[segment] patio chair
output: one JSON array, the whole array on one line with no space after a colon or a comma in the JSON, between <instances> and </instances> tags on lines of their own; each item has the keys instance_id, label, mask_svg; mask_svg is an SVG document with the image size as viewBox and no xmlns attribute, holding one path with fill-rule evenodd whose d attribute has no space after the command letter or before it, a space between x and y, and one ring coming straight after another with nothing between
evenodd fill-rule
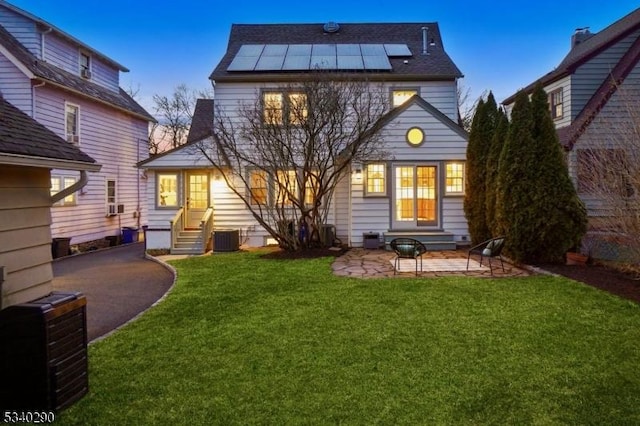
<instances>
[{"instance_id":1,"label":"patio chair","mask_svg":"<svg viewBox=\"0 0 640 426\"><path fill-rule=\"evenodd\" d=\"M390 246L396 255L394 262L394 275L397 273L400 259L413 259L416 265L415 269L416 277L418 274L418 257L420 260L420 270L422 270L422 255L427 251L425 246L419 241L409 238L396 238L390 242Z\"/></svg>"},{"instance_id":2,"label":"patio chair","mask_svg":"<svg viewBox=\"0 0 640 426\"><path fill-rule=\"evenodd\" d=\"M467 271L469 267L469 262L472 254L476 254L480 255L480 267L486 257L490 267L491 275L493 275L493 271L491 259L496 257L500 260L503 271L505 271L501 253L505 243L505 237L503 236L492 238L477 245L469 249L467 263Z\"/></svg>"}]
</instances>

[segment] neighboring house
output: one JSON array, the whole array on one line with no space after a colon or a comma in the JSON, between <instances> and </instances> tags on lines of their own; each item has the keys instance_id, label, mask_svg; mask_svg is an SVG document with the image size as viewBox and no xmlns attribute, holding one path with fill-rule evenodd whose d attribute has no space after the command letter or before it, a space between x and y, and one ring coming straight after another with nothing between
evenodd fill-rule
<instances>
[{"instance_id":1,"label":"neighboring house","mask_svg":"<svg viewBox=\"0 0 640 426\"><path fill-rule=\"evenodd\" d=\"M570 174L582 199L587 207L591 225L597 229L597 218L607 214L607 206L590 191L586 179L590 172L594 152L610 145L611 141L626 137L618 133L625 129L620 123L627 120L629 107L638 110L640 99L640 8L594 34L587 29L578 29L571 38L571 50L554 70L523 89L530 94L537 83L541 83L548 95L550 107L560 141L567 152L567 160ZM502 102L509 112L515 99L515 94Z\"/></svg>"},{"instance_id":2,"label":"neighboring house","mask_svg":"<svg viewBox=\"0 0 640 426\"><path fill-rule=\"evenodd\" d=\"M192 237L202 249L206 246L208 228L239 230L241 242L250 246L261 246L274 242L245 207L195 149L199 141L211 139L214 123L214 111L233 118L242 104L269 104L268 108L286 108L283 103L273 103L287 85L295 84L319 66L385 87L388 92L388 106L383 133L385 149L392 153L387 159L364 164L353 164L349 174L343 177L332 199L328 223L334 225L337 236L343 243L356 247L365 245L365 236L375 233L386 242L399 235L411 236L431 243L432 248L455 248L457 243L468 241L468 230L463 211L464 169L468 134L459 125L457 82L462 74L444 50L437 23L377 23L373 24L339 24L233 25L226 53L210 76L215 85L215 109L213 100L201 100L196 107L193 125L186 145L141 162L139 166L147 171L149 217L147 233L147 248L189 251L184 228L199 228ZM369 241L367 246L378 246L379 240Z\"/></svg>"},{"instance_id":3,"label":"neighboring house","mask_svg":"<svg viewBox=\"0 0 640 426\"><path fill-rule=\"evenodd\" d=\"M87 171L93 175L100 170L100 165L74 145L67 142L0 97L0 242L0 309L47 295L51 290L51 283L53 276L51 265L51 220L50 211L53 204L65 198L71 197L87 183ZM52 197L50 193L51 169L80 172L81 179L65 192Z\"/></svg>"},{"instance_id":4,"label":"neighboring house","mask_svg":"<svg viewBox=\"0 0 640 426\"><path fill-rule=\"evenodd\" d=\"M74 146L80 148L103 166L100 172L91 175L87 184L81 191L61 200L52 207L52 236L72 238L72 244L102 239L106 236L119 234L122 226L138 226L146 214L145 195L146 182L135 164L148 157L148 127L153 118L124 91L119 86L119 73L128 71L126 68L52 25L4 1L0 1L0 92L6 100ZM81 178L77 171L56 168L51 174L51 189L54 193L74 184Z\"/></svg>"}]
</instances>

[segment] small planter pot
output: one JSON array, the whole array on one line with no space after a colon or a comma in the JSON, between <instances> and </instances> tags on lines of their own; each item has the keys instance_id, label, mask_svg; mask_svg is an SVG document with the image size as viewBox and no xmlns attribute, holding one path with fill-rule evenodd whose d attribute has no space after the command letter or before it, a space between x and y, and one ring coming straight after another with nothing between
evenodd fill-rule
<instances>
[{"instance_id":1,"label":"small planter pot","mask_svg":"<svg viewBox=\"0 0 640 426\"><path fill-rule=\"evenodd\" d=\"M567 252L566 255L566 265L586 266L588 260L588 256L585 255L580 253L572 252Z\"/></svg>"}]
</instances>

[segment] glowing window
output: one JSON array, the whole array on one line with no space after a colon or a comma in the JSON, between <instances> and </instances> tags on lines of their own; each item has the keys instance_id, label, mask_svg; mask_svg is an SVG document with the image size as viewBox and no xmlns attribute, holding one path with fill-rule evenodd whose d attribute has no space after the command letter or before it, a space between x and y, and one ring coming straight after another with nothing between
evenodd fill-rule
<instances>
[{"instance_id":1,"label":"glowing window","mask_svg":"<svg viewBox=\"0 0 640 426\"><path fill-rule=\"evenodd\" d=\"M422 129L417 127L413 127L408 130L406 134L406 140L410 146L417 146L421 145L424 141L425 137L424 133Z\"/></svg>"},{"instance_id":2,"label":"glowing window","mask_svg":"<svg viewBox=\"0 0 640 426\"><path fill-rule=\"evenodd\" d=\"M276 201L278 205L291 205L296 198L297 200L297 179L295 170L291 170L283 171L279 170L276 174Z\"/></svg>"},{"instance_id":3,"label":"glowing window","mask_svg":"<svg viewBox=\"0 0 640 426\"><path fill-rule=\"evenodd\" d=\"M157 205L160 207L178 207L178 173L161 173L157 175Z\"/></svg>"},{"instance_id":4,"label":"glowing window","mask_svg":"<svg viewBox=\"0 0 640 426\"><path fill-rule=\"evenodd\" d=\"M464 194L464 163L447 163L445 169L446 176L445 177L445 192L450 195L457 194Z\"/></svg>"},{"instance_id":5,"label":"glowing window","mask_svg":"<svg viewBox=\"0 0 640 426\"><path fill-rule=\"evenodd\" d=\"M366 164L366 179L365 194L371 196L382 196L386 195L386 168L385 164L379 163Z\"/></svg>"},{"instance_id":6,"label":"glowing window","mask_svg":"<svg viewBox=\"0 0 640 426\"><path fill-rule=\"evenodd\" d=\"M392 100L393 108L403 104L414 95L418 94L417 90L392 90Z\"/></svg>"},{"instance_id":7,"label":"glowing window","mask_svg":"<svg viewBox=\"0 0 640 426\"><path fill-rule=\"evenodd\" d=\"M251 204L258 205L263 205L267 204L268 198L268 176L266 172L262 170L251 170L250 173L249 181L250 186Z\"/></svg>"},{"instance_id":8,"label":"glowing window","mask_svg":"<svg viewBox=\"0 0 640 426\"><path fill-rule=\"evenodd\" d=\"M282 93L270 92L263 93L264 120L265 124L276 125L281 125L283 122L283 109L284 105Z\"/></svg>"}]
</instances>

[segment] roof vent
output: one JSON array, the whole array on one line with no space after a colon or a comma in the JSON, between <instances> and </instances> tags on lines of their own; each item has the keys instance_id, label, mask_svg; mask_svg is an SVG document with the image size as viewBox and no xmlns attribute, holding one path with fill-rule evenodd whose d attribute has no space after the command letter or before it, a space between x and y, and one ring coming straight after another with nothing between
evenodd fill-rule
<instances>
[{"instance_id":1,"label":"roof vent","mask_svg":"<svg viewBox=\"0 0 640 426\"><path fill-rule=\"evenodd\" d=\"M340 27L338 23L331 21L324 24L323 29L324 32L327 33L336 33L339 31Z\"/></svg>"}]
</instances>

